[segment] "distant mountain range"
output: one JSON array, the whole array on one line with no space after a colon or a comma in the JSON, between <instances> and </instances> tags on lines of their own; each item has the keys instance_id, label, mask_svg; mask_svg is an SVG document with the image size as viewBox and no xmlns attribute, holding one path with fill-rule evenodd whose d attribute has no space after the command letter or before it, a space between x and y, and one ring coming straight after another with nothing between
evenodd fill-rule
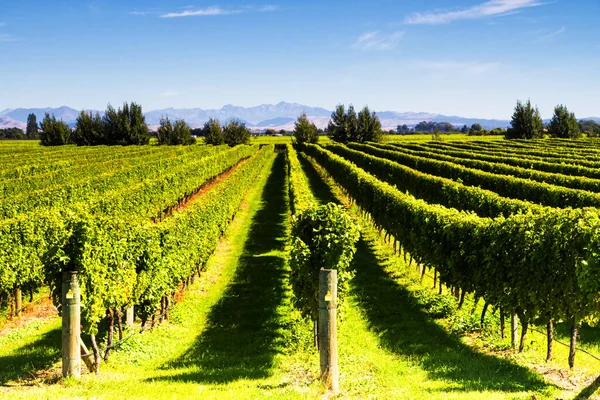
<instances>
[{"instance_id":1,"label":"distant mountain range","mask_svg":"<svg viewBox=\"0 0 600 400\"><path fill-rule=\"evenodd\" d=\"M295 103L281 102L277 104L264 104L253 107L245 107L226 105L219 109L203 109L199 108L183 109L170 108L150 111L145 113L146 121L151 128L159 125L161 117L167 116L171 119L183 119L192 127L202 126L210 118L216 118L223 122L236 118L246 123L251 129L262 130L269 128L278 130L282 129L289 130L293 129L295 119L303 112L320 128L325 128L329 121L332 111L318 107L312 107ZM504 128L510 125L510 120L503 120L461 117L422 112L406 112L384 111L377 114L385 130L394 129L399 125L413 126L422 121L448 122L456 126L469 125L477 123L488 129L499 127ZM0 111L0 128L15 127L25 128L28 115L33 112L40 122L46 112L52 114L73 126L80 111L66 106L56 108L24 108L8 109ZM584 119L592 119L600 123L600 118L592 117Z\"/></svg>"}]
</instances>

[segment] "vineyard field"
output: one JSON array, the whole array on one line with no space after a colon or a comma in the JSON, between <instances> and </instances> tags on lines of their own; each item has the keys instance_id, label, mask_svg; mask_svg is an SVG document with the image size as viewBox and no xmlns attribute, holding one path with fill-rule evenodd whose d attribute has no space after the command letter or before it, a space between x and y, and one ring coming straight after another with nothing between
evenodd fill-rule
<instances>
[{"instance_id":1,"label":"vineyard field","mask_svg":"<svg viewBox=\"0 0 600 400\"><path fill-rule=\"evenodd\" d=\"M340 398L488 399L594 397L600 360L600 141L547 139L515 140L447 135L433 141L431 135L393 135L378 143L337 143L326 137L315 144L292 143L289 137L259 137L244 145L42 147L32 141L0 141L0 398L122 398L124 392L131 398L262 398L303 399L323 397L313 323L302 298L311 292L302 261L310 258L298 227L328 208L338 224L348 223L344 238L357 235L347 271L338 263L341 278L338 327ZM77 271L81 293L81 337L94 368L82 363L82 377L61 379L61 286L64 272ZM320 225L307 236L318 237ZM324 247L337 248L339 238Z\"/></svg>"}]
</instances>

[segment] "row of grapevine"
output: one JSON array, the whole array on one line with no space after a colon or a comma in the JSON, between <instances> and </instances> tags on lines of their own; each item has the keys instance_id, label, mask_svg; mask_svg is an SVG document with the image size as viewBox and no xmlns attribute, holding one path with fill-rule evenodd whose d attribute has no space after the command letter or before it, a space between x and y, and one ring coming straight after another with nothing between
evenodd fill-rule
<instances>
[{"instance_id":1,"label":"row of grapevine","mask_svg":"<svg viewBox=\"0 0 600 400\"><path fill-rule=\"evenodd\" d=\"M300 164L297 153L292 145L287 145L286 150L288 173L289 194L290 200L290 207L293 214L297 214L317 204L316 202Z\"/></svg>"},{"instance_id":2,"label":"row of grapevine","mask_svg":"<svg viewBox=\"0 0 600 400\"><path fill-rule=\"evenodd\" d=\"M600 191L600 173L600 169L589 169L590 174L595 176L596 179L588 177L566 175L562 173L554 173L534 170L534 169L508 165L503 163L485 161L468 158L464 158L451 155L445 155L435 151L418 151L404 148L402 153L445 161L471 168L496 174L508 175L540 182L548 183L553 185L596 192Z\"/></svg>"},{"instance_id":3,"label":"row of grapevine","mask_svg":"<svg viewBox=\"0 0 600 400\"><path fill-rule=\"evenodd\" d=\"M576 327L583 318L597 315L600 298L600 282L595 278L600 272L600 218L595 209L560 209L544 208L540 212L513 215L508 217L486 218L418 200L375 178L349 162L325 149L312 145L306 145L304 151L320 163L362 208L371 215L376 224L395 237L417 261L438 271L442 280L449 285L461 288L485 299L489 304L519 315L525 332L530 321L545 322L553 320L571 320Z\"/></svg>"},{"instance_id":4,"label":"row of grapevine","mask_svg":"<svg viewBox=\"0 0 600 400\"><path fill-rule=\"evenodd\" d=\"M385 145L380 147L392 150L412 150L424 154L430 154L441 159L447 159L443 156L448 156L460 159L468 159L485 161L493 163L499 163L526 169L561 174L579 176L584 176L590 178L600 178L600 162L591 162L571 159L567 158L553 161L543 157L533 157L517 155L510 153L504 153L496 151L492 152L485 152L462 149L456 149L449 146L442 146L438 147L415 144L394 144L393 146Z\"/></svg>"},{"instance_id":5,"label":"row of grapevine","mask_svg":"<svg viewBox=\"0 0 600 400\"><path fill-rule=\"evenodd\" d=\"M100 175L93 175L90 179L76 180L70 183L60 184L44 189L28 193L28 192L0 199L0 216L7 218L14 218L37 209L76 207L83 202L85 208L93 207L106 215L111 209L122 208L122 203L130 203L134 210L139 210L141 206L147 209L146 214L148 219L169 205L173 204L187 192L199 186L209 178L243 158L251 155L257 150L256 146L240 146L227 151L209 152L198 157L193 153L165 160L160 159L121 170L117 168L115 173L108 172ZM150 209L146 201L149 197L162 208L157 209L154 205ZM175 198L169 191L174 189L179 195Z\"/></svg>"},{"instance_id":6,"label":"row of grapevine","mask_svg":"<svg viewBox=\"0 0 600 400\"><path fill-rule=\"evenodd\" d=\"M583 161L588 160L591 162L599 162L600 158L596 148L591 152L587 151L583 152L577 151L564 151L560 148L553 148L534 146L521 146L515 147L514 143L507 141L493 143L462 143L464 142L429 143L428 146L439 148L448 146L451 147L475 151L500 152L506 154L521 155L525 157L537 157L558 162L562 160L579 160Z\"/></svg>"},{"instance_id":7,"label":"row of grapevine","mask_svg":"<svg viewBox=\"0 0 600 400\"><path fill-rule=\"evenodd\" d=\"M600 207L600 194L578 189L567 188L516 177L496 174L462 166L452 162L430 159L423 157L415 156L398 151L388 150L368 145L354 144L349 144L349 147L380 157L389 159L399 163L421 171L455 180L459 180L466 185L476 186L493 191L502 196L529 201L550 207Z\"/></svg>"},{"instance_id":8,"label":"row of grapevine","mask_svg":"<svg viewBox=\"0 0 600 400\"><path fill-rule=\"evenodd\" d=\"M449 179L424 173L386 159L374 156L339 145L327 145L326 148L336 154L354 163L359 167L370 173L378 178L395 186L398 190L410 193L414 196L430 203L435 203L462 210L474 211L480 216L486 217L507 216L517 213L530 211L537 212L543 207L526 201L507 198L501 196L491 191L472 186L467 186Z\"/></svg>"},{"instance_id":9,"label":"row of grapevine","mask_svg":"<svg viewBox=\"0 0 600 400\"><path fill-rule=\"evenodd\" d=\"M349 282L353 276L350 266L355 250L355 244L359 237L358 227L350 218L342 206L330 203L319 206L310 188L305 174L298 159L298 155L293 146L287 145L288 179L290 203L293 215L291 235L290 263L291 269L290 278L292 289L294 293L293 303L305 317L309 317L317 328L319 305L318 293L319 281L319 270L324 269L333 269L337 271L337 291L338 295L336 307L344 302L345 296L349 289Z\"/></svg>"},{"instance_id":10,"label":"row of grapevine","mask_svg":"<svg viewBox=\"0 0 600 400\"><path fill-rule=\"evenodd\" d=\"M29 214L14 212L15 218L0 220L0 294L20 289L38 288L45 280L43 268L45 258L55 246L65 229L64 220L73 219L80 215L90 215L116 221L125 218L144 222L163 214L163 210L175 205L182 199L187 197L213 177L230 168L241 160L256 153L258 146L239 146L227 151L220 151L210 157L190 158L185 162L181 160L167 173L161 173L160 169L151 172L158 177L135 183L139 178L134 174L130 176L124 175L121 181L114 182L115 189L106 191L110 184L99 180L97 190L90 193L82 191L78 198L68 191L65 196L73 196L73 203L69 204L60 197L56 197L53 203L41 202L34 198L30 198L30 203L18 204L17 210L22 211L28 205ZM0 207L5 206L8 202L0 201Z\"/></svg>"},{"instance_id":11,"label":"row of grapevine","mask_svg":"<svg viewBox=\"0 0 600 400\"><path fill-rule=\"evenodd\" d=\"M186 152L174 152L170 154L131 155L127 157L108 157L43 173L34 174L24 177L0 180L0 199L13 195L20 194L23 198L35 192L36 197L41 190L51 190L58 187L64 188L97 182L104 182L118 174L134 175L140 171L145 172L146 176L156 175L162 169L170 168L169 164L176 164L187 159L199 158L213 155L221 151L225 151L226 147L216 148L204 147L192 153ZM141 176L137 179L146 179Z\"/></svg>"},{"instance_id":12,"label":"row of grapevine","mask_svg":"<svg viewBox=\"0 0 600 400\"><path fill-rule=\"evenodd\" d=\"M154 223L137 219L104 217L82 213L68 217L56 216L54 221L53 246L43 257L45 278L52 288L55 301L60 302L62 271L78 271L80 277L83 331L91 335L93 349L97 352L95 340L99 323L106 317L125 308L135 304L143 320L165 305L164 301L172 296L188 278L198 273L206 262L238 209L246 194L273 155L272 146L265 146L252 157L233 171L229 176L187 207L159 223Z\"/></svg>"}]
</instances>

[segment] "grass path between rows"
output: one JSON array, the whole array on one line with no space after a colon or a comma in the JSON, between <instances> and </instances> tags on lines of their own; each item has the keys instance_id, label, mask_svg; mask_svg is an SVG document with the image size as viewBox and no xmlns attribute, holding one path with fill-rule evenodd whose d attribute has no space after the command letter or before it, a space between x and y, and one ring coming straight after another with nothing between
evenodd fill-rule
<instances>
[{"instance_id":1,"label":"grass path between rows","mask_svg":"<svg viewBox=\"0 0 600 400\"><path fill-rule=\"evenodd\" d=\"M371 223L363 218L354 206L348 209L354 219L361 225L361 236L353 262L356 273L344 318L339 330L341 388L345 396L357 398L447 399L483 399L554 398L557 390L532 371L509 360L483 354L466 345L456 336L449 333L422 310L412 293L405 286L415 279L400 257L396 256L388 245L384 243ZM305 157L300 160L313 192L321 202L339 202L344 197L331 180L326 180Z\"/></svg>"}]
</instances>

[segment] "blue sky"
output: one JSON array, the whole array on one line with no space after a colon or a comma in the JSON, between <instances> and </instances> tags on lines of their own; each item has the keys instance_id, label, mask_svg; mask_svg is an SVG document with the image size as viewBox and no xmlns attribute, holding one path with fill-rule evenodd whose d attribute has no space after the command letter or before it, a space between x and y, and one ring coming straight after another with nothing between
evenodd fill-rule
<instances>
[{"instance_id":1,"label":"blue sky","mask_svg":"<svg viewBox=\"0 0 600 400\"><path fill-rule=\"evenodd\" d=\"M285 101L332 108L339 103L367 104L378 111L421 111L486 118L509 118L517 99L531 99L548 118L556 104L563 103L579 117L600 116L598 67L600 59L600 2L585 0L511 0L471 1L459 0L281 1L268 0L262 3L239 1L105 1L97 0L59 1L21 0L2 3L0 15L0 108L61 106L104 109L108 102L118 105L124 101L139 101L146 110L169 107L184 108L218 108L225 104L248 106Z\"/></svg>"}]
</instances>

